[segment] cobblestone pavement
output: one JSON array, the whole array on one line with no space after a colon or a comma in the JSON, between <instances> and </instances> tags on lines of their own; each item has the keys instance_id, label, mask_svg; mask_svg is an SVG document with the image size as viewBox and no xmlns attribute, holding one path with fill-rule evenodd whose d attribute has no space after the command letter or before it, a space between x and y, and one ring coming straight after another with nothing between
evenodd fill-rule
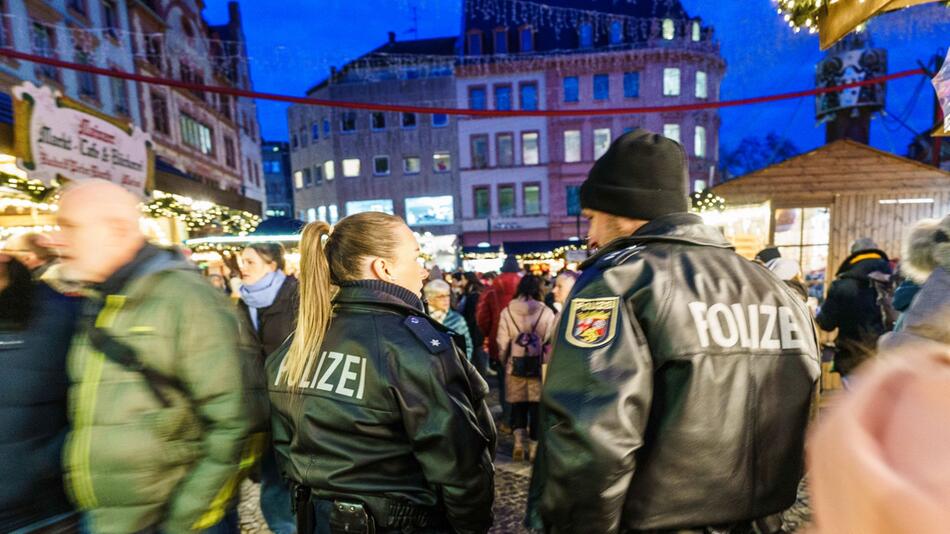
<instances>
[{"instance_id":1,"label":"cobblestone pavement","mask_svg":"<svg viewBox=\"0 0 950 534\"><path fill-rule=\"evenodd\" d=\"M526 499L531 473L531 465L526 462L513 463L511 460L512 438L511 434L499 434L496 473L495 522L490 534L527 534L532 532L522 526L526 504ZM246 480L241 489L242 498L239 509L241 532L248 534L270 534L258 505L259 485ZM810 513L807 494L804 481L800 487L798 500L794 506L784 514L785 532L793 533L802 530L810 522ZM497 389L493 387L489 402L496 416L500 413L497 396Z\"/></svg>"}]
</instances>

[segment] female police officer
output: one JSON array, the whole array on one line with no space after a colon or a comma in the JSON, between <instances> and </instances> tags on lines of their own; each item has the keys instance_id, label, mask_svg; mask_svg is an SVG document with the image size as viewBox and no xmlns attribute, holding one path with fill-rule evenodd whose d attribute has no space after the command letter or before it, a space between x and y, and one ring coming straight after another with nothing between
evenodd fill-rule
<instances>
[{"instance_id":1,"label":"female police officer","mask_svg":"<svg viewBox=\"0 0 950 534\"><path fill-rule=\"evenodd\" d=\"M333 229L319 221L306 226L301 239L300 306L295 335L267 360L274 443L284 474L298 485L296 496L299 534L349 532L436 532L485 533L492 523L494 428L484 400L488 387L457 349L451 333L426 315L420 294L426 272L418 263L419 248L413 234L400 218L382 213L368 212L345 217ZM337 291L331 299L331 283Z\"/></svg>"}]
</instances>

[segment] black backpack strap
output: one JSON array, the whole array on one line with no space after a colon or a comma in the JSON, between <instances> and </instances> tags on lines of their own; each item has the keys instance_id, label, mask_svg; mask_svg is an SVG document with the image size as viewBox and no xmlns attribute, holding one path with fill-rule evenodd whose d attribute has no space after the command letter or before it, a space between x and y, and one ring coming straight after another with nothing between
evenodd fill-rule
<instances>
[{"instance_id":1,"label":"black backpack strap","mask_svg":"<svg viewBox=\"0 0 950 534\"><path fill-rule=\"evenodd\" d=\"M168 388L184 393L184 388L180 382L145 366L139 358L135 349L115 338L104 329L99 327L91 327L89 331L89 338L93 347L111 361L120 365L127 369L142 375L151 391L163 406L167 407L171 405L171 401L161 387Z\"/></svg>"}]
</instances>

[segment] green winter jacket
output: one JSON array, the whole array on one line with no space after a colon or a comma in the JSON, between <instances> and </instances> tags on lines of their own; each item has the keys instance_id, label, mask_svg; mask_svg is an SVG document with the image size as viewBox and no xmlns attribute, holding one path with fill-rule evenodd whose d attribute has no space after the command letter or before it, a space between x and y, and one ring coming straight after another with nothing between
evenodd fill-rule
<instances>
[{"instance_id":1,"label":"green winter jacket","mask_svg":"<svg viewBox=\"0 0 950 534\"><path fill-rule=\"evenodd\" d=\"M168 533L200 531L219 522L237 495L239 483L259 456L265 439L267 405L262 376L255 376L247 364L253 361L240 341L238 322L228 302L175 253L147 245L125 270L123 283L108 287L91 302L72 347L69 360L71 433L65 451L66 485L75 503L87 512L95 533L131 533L155 526ZM133 349L142 366L164 378L153 391L142 372L116 362L91 346L90 333L95 326L104 329L113 339Z\"/></svg>"}]
</instances>

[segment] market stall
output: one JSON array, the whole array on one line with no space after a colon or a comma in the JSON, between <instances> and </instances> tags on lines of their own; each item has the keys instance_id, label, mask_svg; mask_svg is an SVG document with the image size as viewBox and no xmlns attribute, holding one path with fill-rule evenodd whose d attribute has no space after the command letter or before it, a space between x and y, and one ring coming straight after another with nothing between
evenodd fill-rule
<instances>
[{"instance_id":1,"label":"market stall","mask_svg":"<svg viewBox=\"0 0 950 534\"><path fill-rule=\"evenodd\" d=\"M547 240L543 241L504 242L501 246L479 246L463 248L463 267L466 271L483 272L494 272L499 270L507 256L513 254L518 260L519 264L534 274L539 275L555 274L566 268L576 270L578 264L587 257L587 249L583 242L570 240Z\"/></svg>"}]
</instances>

